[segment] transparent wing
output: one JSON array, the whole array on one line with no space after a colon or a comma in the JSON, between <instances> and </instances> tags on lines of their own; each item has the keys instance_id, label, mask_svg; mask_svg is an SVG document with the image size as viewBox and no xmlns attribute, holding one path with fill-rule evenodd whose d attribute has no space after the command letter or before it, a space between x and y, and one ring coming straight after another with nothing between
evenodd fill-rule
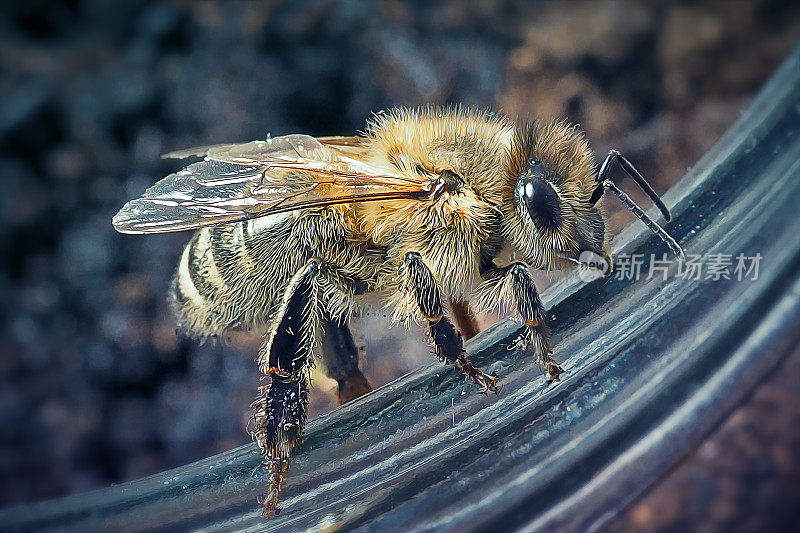
<instances>
[{"instance_id":1,"label":"transparent wing","mask_svg":"<svg viewBox=\"0 0 800 533\"><path fill-rule=\"evenodd\" d=\"M184 158L194 156L206 157L203 161L192 163L179 172L169 175L145 191L143 196L127 203L113 219L114 228L123 233L156 233L185 230L210 225L249 219L278 212L345 203L386 199L426 199L431 186L430 180L421 176L406 176L369 162L365 145L356 138L324 138L320 140L304 135L291 135L241 144L217 145L174 152L167 157Z\"/></svg>"}]
</instances>

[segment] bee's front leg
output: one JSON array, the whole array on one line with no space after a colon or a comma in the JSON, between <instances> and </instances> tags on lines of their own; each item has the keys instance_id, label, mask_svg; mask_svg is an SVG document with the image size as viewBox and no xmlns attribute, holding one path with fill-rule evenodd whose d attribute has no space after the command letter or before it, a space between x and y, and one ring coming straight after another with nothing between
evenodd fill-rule
<instances>
[{"instance_id":1,"label":"bee's front leg","mask_svg":"<svg viewBox=\"0 0 800 533\"><path fill-rule=\"evenodd\" d=\"M551 356L550 332L546 322L545 311L534 282L526 266L522 263L517 262L503 268L498 268L494 266L484 273L484 277L488 279L502 277L507 290L514 302L517 312L525 327L524 331L520 335L512 344L511 349L531 349L535 352L548 375L549 381L558 380L563 370Z\"/></svg>"},{"instance_id":2,"label":"bee's front leg","mask_svg":"<svg viewBox=\"0 0 800 533\"><path fill-rule=\"evenodd\" d=\"M270 379L270 384L260 387L253 405L254 409L252 434L270 471L270 484L269 489L261 504L263 515L268 516L279 512L277 505L285 474L301 440L307 414L309 370L313 362L313 348L318 311L317 292L317 277L320 267L319 260L311 260L293 277L287 288L279 310L258 353L257 361L261 372Z\"/></svg>"},{"instance_id":3,"label":"bee's front leg","mask_svg":"<svg viewBox=\"0 0 800 533\"><path fill-rule=\"evenodd\" d=\"M405 255L404 262L404 286L411 294L423 318L427 324L427 332L437 355L448 364L456 364L467 377L480 386L482 391L488 391L497 392L496 378L485 374L475 366L466 356L461 335L444 314L440 291L432 274L421 258L420 253L410 252Z\"/></svg>"},{"instance_id":4,"label":"bee's front leg","mask_svg":"<svg viewBox=\"0 0 800 533\"><path fill-rule=\"evenodd\" d=\"M525 326L525 330L515 341L515 348L532 348L539 358L548 375L549 381L558 380L563 370L551 356L550 333L546 321L545 310L533 280L526 266L520 262L510 265L507 273L512 294L516 304L517 312Z\"/></svg>"}]
</instances>

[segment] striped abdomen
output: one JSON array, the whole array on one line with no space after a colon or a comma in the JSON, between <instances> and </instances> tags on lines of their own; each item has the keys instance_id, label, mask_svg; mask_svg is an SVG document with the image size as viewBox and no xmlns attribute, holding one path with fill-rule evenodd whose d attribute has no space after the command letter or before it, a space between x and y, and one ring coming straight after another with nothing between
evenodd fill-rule
<instances>
[{"instance_id":1,"label":"striped abdomen","mask_svg":"<svg viewBox=\"0 0 800 533\"><path fill-rule=\"evenodd\" d=\"M196 232L184 250L172 283L170 301L182 329L190 335L202 338L220 334L229 329L249 329L265 324L279 301L280 290L307 258L289 248L291 230L289 216L282 214L222 226L202 228Z\"/></svg>"}]
</instances>

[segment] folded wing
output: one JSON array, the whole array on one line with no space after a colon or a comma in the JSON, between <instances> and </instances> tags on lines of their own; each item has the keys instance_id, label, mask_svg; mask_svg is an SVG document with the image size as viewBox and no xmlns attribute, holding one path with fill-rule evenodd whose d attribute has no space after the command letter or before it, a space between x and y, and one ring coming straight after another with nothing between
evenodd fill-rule
<instances>
[{"instance_id":1,"label":"folded wing","mask_svg":"<svg viewBox=\"0 0 800 533\"><path fill-rule=\"evenodd\" d=\"M163 179L145 191L144 195L127 203L113 219L113 226L122 233L157 233L177 231L249 219L274 213L346 203L392 199L427 199L431 181L423 176L407 176L369 160L367 143L365 139L354 137L315 138L303 135L290 135L277 138L240 144L217 145L174 152L164 157L183 158L196 156L205 158Z\"/></svg>"}]
</instances>

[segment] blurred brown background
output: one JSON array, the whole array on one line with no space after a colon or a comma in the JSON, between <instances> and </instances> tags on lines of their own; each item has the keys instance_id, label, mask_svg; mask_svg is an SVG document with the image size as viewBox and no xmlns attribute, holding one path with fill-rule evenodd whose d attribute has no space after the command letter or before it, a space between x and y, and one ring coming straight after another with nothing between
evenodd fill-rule
<instances>
[{"instance_id":1,"label":"blurred brown background","mask_svg":"<svg viewBox=\"0 0 800 533\"><path fill-rule=\"evenodd\" d=\"M249 442L245 429L257 377L252 360L256 338L229 346L199 345L176 336L165 306L166 287L188 234L128 237L114 233L109 221L118 208L175 167L158 156L172 149L300 132L314 135L353 134L371 113L391 106L460 103L526 117L565 118L581 124L598 155L613 147L627 154L660 192L674 182L730 125L800 36L800 4L786 1L577 1L399 2L269 1L246 3L72 0L60 2L34 1L0 8L0 227L2 319L0 323L0 506L77 492L154 473ZM698 453L613 525L619 531L797 529L800 498L800 370L799 355L752 397ZM380 313L364 317L368 357L364 369L376 386L431 360L420 331L391 328ZM331 382L318 378L311 407L317 414L333 407ZM609 212L613 232L632 220L628 212Z\"/></svg>"}]
</instances>

